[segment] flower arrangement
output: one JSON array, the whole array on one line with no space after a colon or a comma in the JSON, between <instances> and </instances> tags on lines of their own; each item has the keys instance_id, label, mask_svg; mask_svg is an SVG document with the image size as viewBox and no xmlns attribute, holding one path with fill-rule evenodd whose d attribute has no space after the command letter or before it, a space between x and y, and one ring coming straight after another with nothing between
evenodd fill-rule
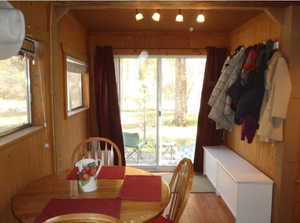
<instances>
[{"instance_id":1,"label":"flower arrangement","mask_svg":"<svg viewBox=\"0 0 300 223\"><path fill-rule=\"evenodd\" d=\"M88 164L82 168L82 170L78 172L79 181L80 180L81 180L83 185L87 184L89 182L90 178L91 177L95 177L97 171L96 164L94 163L90 163Z\"/></svg>"}]
</instances>

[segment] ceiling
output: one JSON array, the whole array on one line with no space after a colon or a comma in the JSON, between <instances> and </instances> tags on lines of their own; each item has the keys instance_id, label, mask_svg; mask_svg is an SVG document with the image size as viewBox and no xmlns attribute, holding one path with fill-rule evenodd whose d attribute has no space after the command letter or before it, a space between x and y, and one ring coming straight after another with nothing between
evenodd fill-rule
<instances>
[{"instance_id":1,"label":"ceiling","mask_svg":"<svg viewBox=\"0 0 300 223\"><path fill-rule=\"evenodd\" d=\"M206 22L202 24L198 24L196 21L196 17L199 12L199 10L186 9L181 11L184 17L184 23L179 23L175 22L175 18L178 11L177 9L164 9L160 10L161 18L160 22L154 22L151 17L155 9L144 9L140 11L144 14L144 19L140 22L135 21L135 9L86 9L84 10L74 10L70 12L90 31L110 31L108 32L119 31L188 31L191 26L196 31L217 32L230 31L263 11L256 10L230 10L212 9L204 11L206 18Z\"/></svg>"}]
</instances>

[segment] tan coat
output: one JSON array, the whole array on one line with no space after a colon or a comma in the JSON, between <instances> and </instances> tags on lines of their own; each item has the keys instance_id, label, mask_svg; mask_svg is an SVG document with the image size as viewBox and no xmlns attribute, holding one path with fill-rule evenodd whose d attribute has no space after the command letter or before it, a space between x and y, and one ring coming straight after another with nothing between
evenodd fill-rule
<instances>
[{"instance_id":1,"label":"tan coat","mask_svg":"<svg viewBox=\"0 0 300 223\"><path fill-rule=\"evenodd\" d=\"M259 136L260 140L270 142L278 142L283 141L283 122L286 117L288 108L289 100L291 93L291 83L289 71L288 66L286 61L283 57L280 52L275 52L270 61L267 69L265 75L265 93L264 95L259 124L259 129L257 133Z\"/></svg>"}]
</instances>

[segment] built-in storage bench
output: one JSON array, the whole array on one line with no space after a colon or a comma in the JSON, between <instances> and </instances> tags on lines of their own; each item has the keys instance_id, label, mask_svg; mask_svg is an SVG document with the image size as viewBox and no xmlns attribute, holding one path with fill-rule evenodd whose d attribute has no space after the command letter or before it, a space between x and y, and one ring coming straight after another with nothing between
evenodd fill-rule
<instances>
[{"instance_id":1,"label":"built-in storage bench","mask_svg":"<svg viewBox=\"0 0 300 223\"><path fill-rule=\"evenodd\" d=\"M217 194L221 196L235 217L237 223L271 223L272 192L273 186L273 181L241 157L231 150L224 146L208 146L204 148L204 173L209 179L216 189Z\"/></svg>"}]
</instances>

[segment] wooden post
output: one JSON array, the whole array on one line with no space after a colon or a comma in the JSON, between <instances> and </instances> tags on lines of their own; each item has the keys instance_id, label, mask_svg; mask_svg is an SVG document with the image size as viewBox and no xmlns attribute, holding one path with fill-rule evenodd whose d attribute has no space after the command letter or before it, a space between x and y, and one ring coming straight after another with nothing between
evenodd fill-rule
<instances>
[{"instance_id":1,"label":"wooden post","mask_svg":"<svg viewBox=\"0 0 300 223\"><path fill-rule=\"evenodd\" d=\"M54 171L57 173L59 169L58 164L59 155L59 151L57 149L57 136L56 138L57 132L56 126L57 114L57 108L55 108L55 82L56 84L55 78L57 78L59 72L58 59L59 58L58 51L60 49L59 44L59 32L58 25L61 18L68 12L68 8L63 6L56 6L55 3L51 3L50 10L50 75L50 84L51 94L52 114L53 120L52 118L53 131L52 136L53 134L53 161Z\"/></svg>"}]
</instances>

